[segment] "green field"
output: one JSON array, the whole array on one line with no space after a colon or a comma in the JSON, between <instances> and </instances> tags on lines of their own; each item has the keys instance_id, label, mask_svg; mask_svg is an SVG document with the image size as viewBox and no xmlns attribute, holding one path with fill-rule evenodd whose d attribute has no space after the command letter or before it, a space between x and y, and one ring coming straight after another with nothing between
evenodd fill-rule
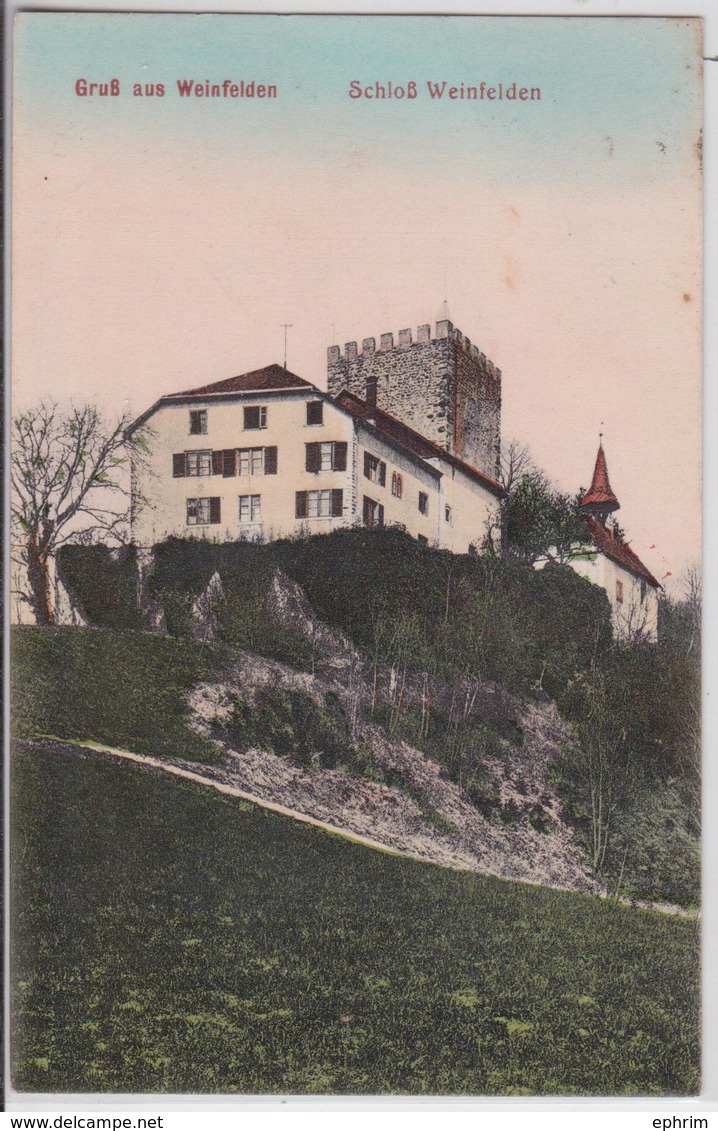
<instances>
[{"instance_id":1,"label":"green field","mask_svg":"<svg viewBox=\"0 0 718 1131\"><path fill-rule=\"evenodd\" d=\"M54 743L19 744L12 765L13 1082L19 1090L265 1093L688 1094L699 1088L698 933L695 923L585 897L445 870L371 850L192 783Z\"/></svg>"}]
</instances>

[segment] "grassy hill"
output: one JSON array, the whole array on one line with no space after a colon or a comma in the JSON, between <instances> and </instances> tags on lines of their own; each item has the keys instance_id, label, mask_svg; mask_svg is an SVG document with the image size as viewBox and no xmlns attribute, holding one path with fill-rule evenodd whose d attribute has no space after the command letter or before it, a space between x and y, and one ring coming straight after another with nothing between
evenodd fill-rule
<instances>
[{"instance_id":1,"label":"grassy hill","mask_svg":"<svg viewBox=\"0 0 718 1131\"><path fill-rule=\"evenodd\" d=\"M687 1094L698 1089L698 944L696 924L585 897L459 873L376 852L202 787L54 743L20 744L13 761L12 910L13 1077L15 1088L46 1091L538 1094Z\"/></svg>"},{"instance_id":2,"label":"grassy hill","mask_svg":"<svg viewBox=\"0 0 718 1131\"><path fill-rule=\"evenodd\" d=\"M13 734L20 738L47 734L62 738L93 739L100 742L158 756L169 755L195 761L208 762L217 761L216 747L188 727L184 692L209 674L217 660L210 649L199 649L191 642L133 631L115 631L27 626L13 630L11 644L11 697Z\"/></svg>"}]
</instances>

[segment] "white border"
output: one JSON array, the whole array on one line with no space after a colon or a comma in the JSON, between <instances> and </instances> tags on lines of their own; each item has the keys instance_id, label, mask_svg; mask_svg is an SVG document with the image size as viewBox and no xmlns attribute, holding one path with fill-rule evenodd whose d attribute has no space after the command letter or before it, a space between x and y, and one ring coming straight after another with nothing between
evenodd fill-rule
<instances>
[{"instance_id":1,"label":"white border","mask_svg":"<svg viewBox=\"0 0 718 1131\"><path fill-rule=\"evenodd\" d=\"M251 1112L334 1113L371 1115L374 1123L382 1112L395 1123L410 1119L413 1125L441 1112L481 1114L482 1122L505 1124L504 1116L530 1116L547 1126L547 1113L556 1113L550 1122L561 1124L568 1113L600 1113L611 1118L632 1115L631 1123L650 1128L653 1116L695 1116L718 1110L718 828L712 819L718 812L718 770L714 763L718 725L718 652L711 645L718 632L718 584L713 584L718 566L718 453L710 439L718 434L718 379L714 376L718 360L718 147L710 143L718 136L718 0L455 0L444 9L437 0L318 0L302 5L300 0L245 0L244 4L223 0L108 0L104 4L89 0L6 0L4 17L5 225L4 293L11 297L9 260L11 203L12 33L14 14L19 11L167 12L408 15L413 14L524 16L698 16L704 20L705 94L704 131L704 551L705 605L703 670L704 690L703 988L703 1090L700 1099L538 1098L300 1097L245 1097L109 1095L13 1095L9 1092L7 1006L5 997L5 1111L51 1115L78 1113L165 1114L172 1128L197 1125L188 1113L202 1111L204 1120L221 1122L233 1111L252 1124ZM4 860L8 860L8 761L5 749L4 794ZM8 506L4 498L5 564L4 588L6 617L8 608ZM6 374L10 369L9 300L4 307ZM5 391L5 453L10 416L9 389ZM7 709L7 625L5 621L4 701ZM4 971L8 969L7 929L4 941ZM8 876L5 872L5 909L8 905Z\"/></svg>"}]
</instances>

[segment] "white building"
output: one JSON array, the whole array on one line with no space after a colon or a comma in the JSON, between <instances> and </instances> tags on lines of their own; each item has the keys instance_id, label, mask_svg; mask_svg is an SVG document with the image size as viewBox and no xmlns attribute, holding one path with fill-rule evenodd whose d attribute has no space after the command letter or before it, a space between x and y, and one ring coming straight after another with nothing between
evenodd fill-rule
<instances>
[{"instance_id":1,"label":"white building","mask_svg":"<svg viewBox=\"0 0 718 1131\"><path fill-rule=\"evenodd\" d=\"M455 553L479 553L491 530L497 530L496 514L504 491L495 480L346 389L333 398L277 364L265 368L185 392L163 396L133 425L151 428L150 456L133 469L135 497L144 500L133 519L132 540L146 549L170 536L209 538L224 541L243 539L270 540L287 536L325 532L346 525L401 525L412 537Z\"/></svg>"},{"instance_id":2,"label":"white building","mask_svg":"<svg viewBox=\"0 0 718 1131\"><path fill-rule=\"evenodd\" d=\"M581 551L569 563L576 572L604 589L609 599L615 633L619 639L634 639L640 637L654 641L658 638L658 592L661 586L630 547L608 523L609 516L621 507L610 485L604 449L600 443L591 486L580 503L587 527L588 539Z\"/></svg>"}]
</instances>

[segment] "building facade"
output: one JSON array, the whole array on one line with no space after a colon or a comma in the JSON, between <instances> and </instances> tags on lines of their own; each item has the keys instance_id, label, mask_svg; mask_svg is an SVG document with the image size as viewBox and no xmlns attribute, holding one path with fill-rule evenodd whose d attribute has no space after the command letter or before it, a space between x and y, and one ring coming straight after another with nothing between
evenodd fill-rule
<instances>
[{"instance_id":1,"label":"building facade","mask_svg":"<svg viewBox=\"0 0 718 1131\"><path fill-rule=\"evenodd\" d=\"M659 592L660 584L645 566L612 524L610 516L620 509L620 504L610 485L605 454L601 442L598 452L591 485L581 501L581 507L587 530L586 543L569 563L575 571L605 590L609 600L615 634L620 639L644 639L655 642L658 635Z\"/></svg>"},{"instance_id":2,"label":"building facade","mask_svg":"<svg viewBox=\"0 0 718 1131\"><path fill-rule=\"evenodd\" d=\"M504 492L496 481L389 414L345 390L334 398L277 364L207 386L163 397L135 423L151 429L150 455L133 469L134 498L143 502L134 509L132 539L140 548L148 548L170 536L211 538L218 540L261 540L331 531L337 527L398 525L423 542L458 553L480 553L489 530L496 528L496 512Z\"/></svg>"}]
</instances>

